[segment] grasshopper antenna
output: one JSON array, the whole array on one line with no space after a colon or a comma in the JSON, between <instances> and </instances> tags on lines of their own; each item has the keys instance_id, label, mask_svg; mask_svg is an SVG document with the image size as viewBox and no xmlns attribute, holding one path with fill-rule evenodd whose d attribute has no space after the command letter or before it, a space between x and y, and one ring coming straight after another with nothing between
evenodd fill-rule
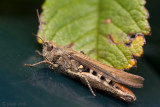
<instances>
[{"instance_id":1,"label":"grasshopper antenna","mask_svg":"<svg viewBox=\"0 0 160 107\"><path fill-rule=\"evenodd\" d=\"M37 14L40 26L40 30L41 28L43 35L44 39L43 43L45 41L45 37L42 25L40 17L40 16L37 8ZM41 40L43 39L41 38L40 38Z\"/></svg>"}]
</instances>

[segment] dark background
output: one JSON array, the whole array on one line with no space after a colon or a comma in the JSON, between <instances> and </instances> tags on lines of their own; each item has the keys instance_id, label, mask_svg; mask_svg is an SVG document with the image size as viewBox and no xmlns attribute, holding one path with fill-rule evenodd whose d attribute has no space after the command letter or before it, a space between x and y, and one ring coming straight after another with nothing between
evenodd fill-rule
<instances>
[{"instance_id":1,"label":"dark background","mask_svg":"<svg viewBox=\"0 0 160 107\"><path fill-rule=\"evenodd\" d=\"M1 0L0 3L0 107L47 107L67 106L71 107L78 106L103 107L110 106L114 107L121 106L151 107L156 107L160 105L160 62L159 64L160 56L160 13L160 0L147 0L146 6L150 13L149 21L151 26L152 34L151 36L146 36L147 43L144 47L144 53L143 57L138 60L138 67L130 70L129 72L139 75L145 78L144 88L140 89L132 89L136 95L138 99L138 101L132 104L129 104L118 100L107 95L103 95L98 93L96 97L93 97L88 88L60 74L53 72L43 65L31 69L23 66L24 63L33 63L37 62L41 60L41 58L33 52L37 49L41 51L41 46L37 43L35 37L31 34L37 32L38 26L38 22L36 13L36 9L40 10L43 0Z\"/></svg>"}]
</instances>

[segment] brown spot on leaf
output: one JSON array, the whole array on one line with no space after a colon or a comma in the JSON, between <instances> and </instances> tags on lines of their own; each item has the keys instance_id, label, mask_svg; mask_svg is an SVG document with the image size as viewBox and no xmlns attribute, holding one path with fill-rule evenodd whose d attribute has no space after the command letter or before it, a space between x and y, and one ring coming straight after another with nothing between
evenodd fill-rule
<instances>
[{"instance_id":1,"label":"brown spot on leaf","mask_svg":"<svg viewBox=\"0 0 160 107\"><path fill-rule=\"evenodd\" d=\"M128 47L130 47L132 42L129 42L124 44Z\"/></svg>"},{"instance_id":2,"label":"brown spot on leaf","mask_svg":"<svg viewBox=\"0 0 160 107\"><path fill-rule=\"evenodd\" d=\"M107 19L106 19L104 23L107 24L111 23L113 21L109 18Z\"/></svg>"},{"instance_id":3,"label":"brown spot on leaf","mask_svg":"<svg viewBox=\"0 0 160 107\"><path fill-rule=\"evenodd\" d=\"M130 47L131 46L133 41L137 39L141 40L142 41L140 45L142 46L147 43L146 42L146 41L143 34L141 33L136 34L131 36L132 35L127 35L130 37L129 42L127 42L124 44L128 47Z\"/></svg>"},{"instance_id":4,"label":"brown spot on leaf","mask_svg":"<svg viewBox=\"0 0 160 107\"><path fill-rule=\"evenodd\" d=\"M116 44L111 34L107 34L105 37L109 40L110 40L111 43Z\"/></svg>"},{"instance_id":5,"label":"brown spot on leaf","mask_svg":"<svg viewBox=\"0 0 160 107\"><path fill-rule=\"evenodd\" d=\"M109 34L108 34L104 36L112 43L116 45L120 44L124 44L126 48L131 48L132 51L132 47L133 48L137 49L138 52L133 52L132 57L132 58L128 60L128 65L124 68L127 70L133 67L137 67L137 60L135 59L142 57L143 53L143 51L142 47L146 42L144 36L145 35L141 33L135 34L137 33L131 33L133 34L128 34L129 41L125 42L121 42L117 43L118 42L114 41L113 35Z\"/></svg>"}]
</instances>

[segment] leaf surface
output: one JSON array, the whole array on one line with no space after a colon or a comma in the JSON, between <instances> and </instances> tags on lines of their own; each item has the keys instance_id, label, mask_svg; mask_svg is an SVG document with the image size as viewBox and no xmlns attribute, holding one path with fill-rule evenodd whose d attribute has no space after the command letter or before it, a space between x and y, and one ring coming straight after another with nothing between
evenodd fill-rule
<instances>
[{"instance_id":1,"label":"leaf surface","mask_svg":"<svg viewBox=\"0 0 160 107\"><path fill-rule=\"evenodd\" d=\"M59 45L68 45L72 44L72 48L77 51L84 51L84 53L90 57L100 61L110 66L120 69L128 69L132 67L136 64L136 59L132 56L140 57L143 53L143 46L145 42L144 35L150 34L150 27L148 21L147 22L148 17L148 13L144 6L146 1L142 0L46 0L43 6L43 11L41 15L41 19L43 24L43 28L46 39L54 42ZM38 35L43 38L41 28L38 32Z\"/></svg>"}]
</instances>

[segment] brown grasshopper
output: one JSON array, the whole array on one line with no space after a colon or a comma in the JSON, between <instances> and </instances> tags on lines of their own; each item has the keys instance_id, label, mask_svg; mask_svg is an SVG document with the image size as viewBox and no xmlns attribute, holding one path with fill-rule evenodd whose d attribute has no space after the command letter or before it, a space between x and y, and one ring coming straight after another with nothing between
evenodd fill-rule
<instances>
[{"instance_id":1,"label":"brown grasshopper","mask_svg":"<svg viewBox=\"0 0 160 107\"><path fill-rule=\"evenodd\" d=\"M32 64L25 64L25 66L33 67L43 63L47 64L50 69L54 69L59 72L74 79L78 79L79 80L84 84L88 86L91 92L94 96L96 96L92 88L94 88L108 93L124 101L128 102L132 102L136 101L136 97L131 90L122 85L125 85L136 88L140 88L144 86L143 85L144 78L139 76L128 73L121 70L110 67L102 63L90 58L82 53L78 52L75 51L70 48L65 47L56 45L54 42L46 40L45 39L44 32L43 34L44 38L44 42L40 37L36 36L39 38L43 41L42 46L43 44L43 54L42 54L38 51L37 51L39 55L43 56L44 60L40 62L30 65ZM39 22L41 28L41 22L39 16L38 11L37 11Z\"/></svg>"}]
</instances>

